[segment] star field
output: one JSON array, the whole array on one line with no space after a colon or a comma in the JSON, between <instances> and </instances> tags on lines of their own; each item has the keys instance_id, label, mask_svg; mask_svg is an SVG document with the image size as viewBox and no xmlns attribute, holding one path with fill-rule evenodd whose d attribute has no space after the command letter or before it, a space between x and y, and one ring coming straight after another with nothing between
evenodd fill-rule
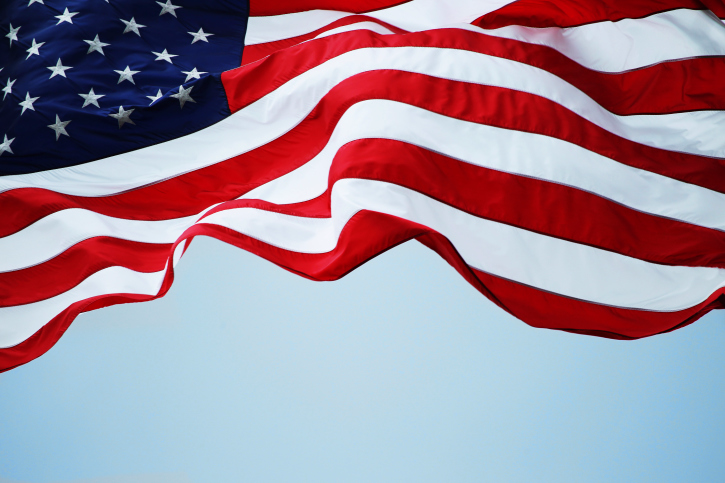
<instances>
[{"instance_id":1,"label":"star field","mask_svg":"<svg viewBox=\"0 0 725 483\"><path fill-rule=\"evenodd\" d=\"M229 111L219 73L239 66L248 16L248 2L241 0L108 0L5 0L0 7L0 66L0 158L0 175L28 173L78 164L158 143L196 131L222 119Z\"/></svg>"}]
</instances>

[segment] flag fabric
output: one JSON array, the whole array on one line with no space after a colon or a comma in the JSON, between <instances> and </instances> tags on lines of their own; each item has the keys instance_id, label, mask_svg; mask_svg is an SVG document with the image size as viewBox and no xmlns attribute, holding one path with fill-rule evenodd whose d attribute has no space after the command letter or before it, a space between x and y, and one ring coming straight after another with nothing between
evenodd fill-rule
<instances>
[{"instance_id":1,"label":"flag fabric","mask_svg":"<svg viewBox=\"0 0 725 483\"><path fill-rule=\"evenodd\" d=\"M395 245L414 239L436 251L478 290L504 310L532 326L621 339L641 338L683 327L725 302L725 6L713 0L631 0L624 2L557 0L293 0L243 2L229 0L8 0L0 8L0 205L0 371L21 365L49 350L79 313L115 304L163 297L172 283L174 268L195 236L211 236L256 254L292 272L314 280L335 280Z\"/></svg>"}]
</instances>

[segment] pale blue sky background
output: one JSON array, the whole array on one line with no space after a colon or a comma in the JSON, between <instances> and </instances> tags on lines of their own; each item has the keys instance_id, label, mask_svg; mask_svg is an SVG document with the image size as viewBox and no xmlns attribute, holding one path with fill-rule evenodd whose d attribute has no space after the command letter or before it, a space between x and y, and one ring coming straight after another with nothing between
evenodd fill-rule
<instances>
[{"instance_id":1,"label":"pale blue sky background","mask_svg":"<svg viewBox=\"0 0 725 483\"><path fill-rule=\"evenodd\" d=\"M238 249L204 238L196 240L179 266L177 280L169 295L160 301L109 308L81 316L55 348L38 360L0 376L0 482L158 483L295 482L614 482L725 482L725 314L715 313L677 332L634 342L613 341L531 328L498 310L434 253L414 242L390 251L338 282L316 283L301 279Z\"/></svg>"}]
</instances>

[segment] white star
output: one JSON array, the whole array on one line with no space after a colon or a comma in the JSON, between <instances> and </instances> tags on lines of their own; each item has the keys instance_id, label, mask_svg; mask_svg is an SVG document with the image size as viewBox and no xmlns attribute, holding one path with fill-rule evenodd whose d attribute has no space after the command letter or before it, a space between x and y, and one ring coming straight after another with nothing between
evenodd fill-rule
<instances>
[{"instance_id":1,"label":"white star","mask_svg":"<svg viewBox=\"0 0 725 483\"><path fill-rule=\"evenodd\" d=\"M88 94L77 94L84 99L84 102L82 108L84 108L89 105L93 105L99 108L100 107L97 101L106 95L99 95L95 94L94 90L95 89L91 88Z\"/></svg>"},{"instance_id":2,"label":"white star","mask_svg":"<svg viewBox=\"0 0 725 483\"><path fill-rule=\"evenodd\" d=\"M20 102L19 105L23 107L21 114L22 115L28 109L34 110L35 111L33 104L33 103L39 99L39 97L34 97L32 99L27 91L25 100Z\"/></svg>"},{"instance_id":3,"label":"white star","mask_svg":"<svg viewBox=\"0 0 725 483\"><path fill-rule=\"evenodd\" d=\"M171 59L173 57L179 56L174 54L169 54L165 48L161 53L152 51L153 54L157 56L155 60L158 61L166 61L173 64L173 63Z\"/></svg>"},{"instance_id":4,"label":"white star","mask_svg":"<svg viewBox=\"0 0 725 483\"><path fill-rule=\"evenodd\" d=\"M66 6L64 13L54 17L58 19L59 19L56 25L58 25L63 22L67 22L68 23L73 24L72 17L78 14L78 12L69 12L67 7Z\"/></svg>"},{"instance_id":5,"label":"white star","mask_svg":"<svg viewBox=\"0 0 725 483\"><path fill-rule=\"evenodd\" d=\"M133 16L130 21L122 20L124 19L118 19L126 25L125 30L124 28L123 35L129 32L133 32L139 36L141 36L139 29L147 26L136 23L135 19Z\"/></svg>"},{"instance_id":6,"label":"white star","mask_svg":"<svg viewBox=\"0 0 725 483\"><path fill-rule=\"evenodd\" d=\"M140 71L131 71L128 65L123 71L115 70L114 72L118 73L120 75L119 79L117 83L120 84L122 81L127 80L131 82L131 83L135 85L135 80L134 82L133 75L134 75L140 72Z\"/></svg>"},{"instance_id":7,"label":"white star","mask_svg":"<svg viewBox=\"0 0 725 483\"><path fill-rule=\"evenodd\" d=\"M9 152L10 154L14 154L10 147L10 146L15 139L16 138L8 139L7 134L6 136L5 134L3 143L0 143L0 156L5 152Z\"/></svg>"},{"instance_id":8,"label":"white star","mask_svg":"<svg viewBox=\"0 0 725 483\"><path fill-rule=\"evenodd\" d=\"M189 32L187 33L193 36L192 44L198 41L208 42L207 38L208 36L212 36L215 34L209 33L205 33L201 27L198 32Z\"/></svg>"},{"instance_id":9,"label":"white star","mask_svg":"<svg viewBox=\"0 0 725 483\"><path fill-rule=\"evenodd\" d=\"M182 110L187 100L188 102L197 103L192 97L191 99L190 93L193 88L193 86L187 89L182 86L179 87L179 93L171 95L171 97L179 99Z\"/></svg>"},{"instance_id":10,"label":"white star","mask_svg":"<svg viewBox=\"0 0 725 483\"><path fill-rule=\"evenodd\" d=\"M47 67L47 69L51 70L52 74L49 78L53 78L57 75L59 75L67 78L65 73L65 69L66 70L73 68L68 66L63 66L60 58L59 58L56 65L54 66Z\"/></svg>"},{"instance_id":11,"label":"white star","mask_svg":"<svg viewBox=\"0 0 725 483\"><path fill-rule=\"evenodd\" d=\"M19 30L22 27L13 28L11 23L10 25L9 23L9 32L10 33L6 34L6 38L9 38L10 42L10 46L12 47L12 43L15 39L16 42L18 39L17 34Z\"/></svg>"},{"instance_id":12,"label":"white star","mask_svg":"<svg viewBox=\"0 0 725 483\"><path fill-rule=\"evenodd\" d=\"M120 105L118 113L112 113L108 115L118 120L119 130L125 123L129 123L135 125L134 121L130 119L131 114L133 113L135 109L126 110Z\"/></svg>"},{"instance_id":13,"label":"white star","mask_svg":"<svg viewBox=\"0 0 725 483\"><path fill-rule=\"evenodd\" d=\"M39 49L43 44L44 46L45 42L37 43L36 42L35 37L32 41L32 44L30 48L25 51L28 52L28 57L27 55L26 60L31 56L34 55L39 55Z\"/></svg>"},{"instance_id":14,"label":"white star","mask_svg":"<svg viewBox=\"0 0 725 483\"><path fill-rule=\"evenodd\" d=\"M166 13L170 13L175 17L177 17L175 10L182 7L171 4L171 0L167 0L165 4L161 2L157 1L156 3L162 7L162 9L159 15L160 16Z\"/></svg>"},{"instance_id":15,"label":"white star","mask_svg":"<svg viewBox=\"0 0 725 483\"><path fill-rule=\"evenodd\" d=\"M89 46L87 54L93 53L92 52L96 51L100 53L105 56L102 48L111 44L100 42L98 33L93 40L84 40Z\"/></svg>"},{"instance_id":16,"label":"white star","mask_svg":"<svg viewBox=\"0 0 725 483\"><path fill-rule=\"evenodd\" d=\"M44 1L42 0L30 0L28 4L28 6L33 5L31 4L38 2L36 3L44 4Z\"/></svg>"},{"instance_id":17,"label":"white star","mask_svg":"<svg viewBox=\"0 0 725 483\"><path fill-rule=\"evenodd\" d=\"M162 97L163 97L163 93L162 92L159 88L156 96L145 96L150 99L151 99L151 103L148 105L151 105L155 103L156 101Z\"/></svg>"},{"instance_id":18,"label":"white star","mask_svg":"<svg viewBox=\"0 0 725 483\"><path fill-rule=\"evenodd\" d=\"M12 81L9 77L7 83L7 84L2 90L3 93L4 91L3 101L7 95L12 93L12 88L17 79L13 80Z\"/></svg>"},{"instance_id":19,"label":"white star","mask_svg":"<svg viewBox=\"0 0 725 483\"><path fill-rule=\"evenodd\" d=\"M56 141L60 140L59 139L60 135L64 135L70 137L65 128L71 121L70 120L66 121L61 121L58 115L56 113L56 123L46 126L49 128L54 130L56 135Z\"/></svg>"},{"instance_id":20,"label":"white star","mask_svg":"<svg viewBox=\"0 0 725 483\"><path fill-rule=\"evenodd\" d=\"M196 67L195 67L190 71L182 71L182 73L187 75L187 76L184 82L188 82L192 78L196 79L200 79L201 74L205 74L208 72L203 72L197 71Z\"/></svg>"}]
</instances>

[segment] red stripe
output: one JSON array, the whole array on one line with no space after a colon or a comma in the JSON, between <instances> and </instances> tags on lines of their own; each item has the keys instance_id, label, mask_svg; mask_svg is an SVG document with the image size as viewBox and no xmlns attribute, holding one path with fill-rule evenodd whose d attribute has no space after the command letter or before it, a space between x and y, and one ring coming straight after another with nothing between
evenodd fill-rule
<instances>
[{"instance_id":1,"label":"red stripe","mask_svg":"<svg viewBox=\"0 0 725 483\"><path fill-rule=\"evenodd\" d=\"M631 18L643 18L654 14L677 9L709 9L721 18L725 18L725 6L717 0L631 0L625 1L589 0L583 3L579 0L519 0L483 16L471 23L484 28L493 29L511 25L518 25L537 28L558 27L571 27L606 21L615 21Z\"/></svg>"},{"instance_id":2,"label":"red stripe","mask_svg":"<svg viewBox=\"0 0 725 483\"><path fill-rule=\"evenodd\" d=\"M534 327L560 330L617 339L634 339L646 337L669 331L692 323L712 310L725 308L725 290L719 290L703 302L689 309L673 312L658 312L611 307L578 300L543 291L470 268L465 264L449 241L439 234L434 232L427 236L418 238L422 243L435 251L445 259L475 287L492 301L517 318Z\"/></svg>"},{"instance_id":3,"label":"red stripe","mask_svg":"<svg viewBox=\"0 0 725 483\"><path fill-rule=\"evenodd\" d=\"M382 35L367 31L352 31L316 40L282 50L254 65L247 65L221 74L233 113L271 92L289 80L333 58L353 50L372 47L437 47L464 50L508 59L538 67L561 78L583 91L606 109L619 115L656 114L708 109L725 109L725 63L719 58L699 58L663 63L624 73L602 73L585 68L552 48L458 29L442 29L433 31L412 33L404 36Z\"/></svg>"},{"instance_id":4,"label":"red stripe","mask_svg":"<svg viewBox=\"0 0 725 483\"><path fill-rule=\"evenodd\" d=\"M550 47L500 38L495 40L485 36L484 50L475 50L485 54L517 61L546 70L581 90L607 110L617 115L664 114L701 110L725 110L725 63L722 58L712 57L694 58L662 63L640 69L614 74L590 70Z\"/></svg>"},{"instance_id":5,"label":"red stripe","mask_svg":"<svg viewBox=\"0 0 725 483\"><path fill-rule=\"evenodd\" d=\"M62 209L79 207L114 217L144 220L158 220L193 215L214 204L236 198L256 187L291 171L311 159L322 150L343 113L355 103L368 99L388 99L415 105L447 116L478 123L557 137L625 164L725 193L725 161L661 150L622 139L579 117L556 103L533 95L501 88L468 84L398 71L373 71L357 75L340 83L328 93L304 121L283 136L250 152L220 163L142 188L107 197L75 197L35 188L11 190L0 194L0 237L12 234L46 215ZM230 81L244 82L246 75ZM549 119L559 119L556 125L550 124ZM243 92L230 85L231 92Z\"/></svg>"},{"instance_id":6,"label":"red stripe","mask_svg":"<svg viewBox=\"0 0 725 483\"><path fill-rule=\"evenodd\" d=\"M700 110L725 110L725 62L719 57L701 57L661 63L644 68L614 74L590 70L550 47L472 33L467 33L463 35L480 35L476 42L467 42L465 46L457 45L452 47L521 62L550 72L578 88L609 111L619 115L652 114L662 114ZM291 47L299 43L295 38L282 41L245 47L242 65L264 58L278 50ZM241 101L247 104L274 90L260 82L257 92L252 88ZM289 78L290 66L280 67L281 61L263 71L267 74L275 72L289 79L304 72L296 70ZM412 35L406 36L405 42L389 42L391 46L427 46L426 42L410 42ZM340 49L310 65L306 66L306 70L348 50ZM308 55L319 40L304 46L304 52L296 50L293 56ZM350 46L349 51L374 45L362 43ZM223 74L223 78L231 79L234 74ZM284 61L289 60L289 56L284 55ZM432 42L438 42L440 38L434 38ZM283 68L281 73L274 68ZM445 46L430 43L431 46ZM440 37L435 33L430 33L435 37ZM236 111L240 106L234 105Z\"/></svg>"},{"instance_id":7,"label":"red stripe","mask_svg":"<svg viewBox=\"0 0 725 483\"><path fill-rule=\"evenodd\" d=\"M250 16L270 16L287 14L319 9L322 10L332 10L349 12L354 13L364 13L383 9L402 4L407 3L412 0L273 0L250 0Z\"/></svg>"},{"instance_id":8,"label":"red stripe","mask_svg":"<svg viewBox=\"0 0 725 483\"><path fill-rule=\"evenodd\" d=\"M250 153L157 183L111 196L89 197L67 195L40 188L21 188L0 193L0 237L7 236L24 228L44 217L64 209L81 208L117 218L140 220L160 220L178 218L195 214L216 203L236 198L262 183L268 177L280 171L274 166L270 166L268 157L266 164L259 157Z\"/></svg>"},{"instance_id":9,"label":"red stripe","mask_svg":"<svg viewBox=\"0 0 725 483\"><path fill-rule=\"evenodd\" d=\"M117 294L103 295L83 300L73 304L51 320L32 336L16 346L0 349L0 372L4 372L25 364L44 354L54 346L77 316L81 313L119 304L149 301L164 296L168 291L173 281L173 270L169 270L157 296L149 296L133 294Z\"/></svg>"},{"instance_id":10,"label":"red stripe","mask_svg":"<svg viewBox=\"0 0 725 483\"><path fill-rule=\"evenodd\" d=\"M440 254L485 296L528 324L537 327L606 333L625 338L641 338L664 332L702 315L715 308L725 308L725 289L714 293L705 301L692 308L675 312L657 312L609 307L549 293L472 269L467 266L455 249L445 237L427 227L389 215L364 211L355 215L342 232L337 247L327 254L299 254L274 247L223 227L202 225L192 228L188 233L196 235L196 230L256 254L292 272L314 280L328 281L339 279L363 263L386 250L415 237Z\"/></svg>"},{"instance_id":11,"label":"red stripe","mask_svg":"<svg viewBox=\"0 0 725 483\"><path fill-rule=\"evenodd\" d=\"M35 266L16 271L0 273L0 307L21 305L47 299L71 289L96 272L112 266L122 266L138 272L150 273L163 270L167 259L170 255L171 244L149 244L107 237L95 237L78 243L53 259Z\"/></svg>"},{"instance_id":12,"label":"red stripe","mask_svg":"<svg viewBox=\"0 0 725 483\"><path fill-rule=\"evenodd\" d=\"M291 47L314 38L323 33L336 28L357 23L366 21L376 23L384 27L397 34L407 33L407 31L399 28L375 18L362 15L354 15L340 19L312 32L298 36L271 42L249 45L244 47L241 65L245 65L256 61L268 56L277 51Z\"/></svg>"},{"instance_id":13,"label":"red stripe","mask_svg":"<svg viewBox=\"0 0 725 483\"><path fill-rule=\"evenodd\" d=\"M690 309L674 312L657 312L609 307L569 298L540 290L474 270L477 277L506 307L512 315L534 327L563 330L571 332L621 339L636 339L656 335L693 322L713 309L725 308L725 291L721 290L715 293L704 302Z\"/></svg>"}]
</instances>

